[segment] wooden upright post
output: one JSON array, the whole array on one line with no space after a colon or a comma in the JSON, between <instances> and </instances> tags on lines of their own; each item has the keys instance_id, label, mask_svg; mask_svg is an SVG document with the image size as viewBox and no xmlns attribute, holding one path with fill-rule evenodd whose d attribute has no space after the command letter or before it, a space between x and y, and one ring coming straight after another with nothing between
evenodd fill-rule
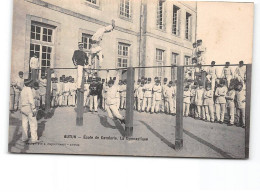
<instances>
[{"instance_id":1,"label":"wooden upright post","mask_svg":"<svg viewBox=\"0 0 260 193\"><path fill-rule=\"evenodd\" d=\"M175 149L178 150L182 149L183 147L183 104L184 80L184 67L182 66L178 66L177 69L177 78L176 103L176 120L175 139Z\"/></svg>"},{"instance_id":2,"label":"wooden upright post","mask_svg":"<svg viewBox=\"0 0 260 193\"><path fill-rule=\"evenodd\" d=\"M31 76L31 80L32 78L33 82L36 82L38 78L38 69L32 69Z\"/></svg>"},{"instance_id":3,"label":"wooden upright post","mask_svg":"<svg viewBox=\"0 0 260 193\"><path fill-rule=\"evenodd\" d=\"M50 98L51 100L51 69L49 68L47 68L47 82L46 89L45 104L45 118L48 118L48 114L50 111L50 107L51 103Z\"/></svg>"},{"instance_id":4,"label":"wooden upright post","mask_svg":"<svg viewBox=\"0 0 260 193\"><path fill-rule=\"evenodd\" d=\"M251 80L252 68L252 64L248 64L246 67L246 101L245 118L245 158L249 158L249 145L250 127L250 112L251 94Z\"/></svg>"},{"instance_id":5,"label":"wooden upright post","mask_svg":"<svg viewBox=\"0 0 260 193\"><path fill-rule=\"evenodd\" d=\"M126 122L125 127L125 135L128 136L132 136L133 134L133 117L134 99L134 85L135 69L132 67L128 67L127 70L127 83L126 100L126 114L125 118Z\"/></svg>"},{"instance_id":6,"label":"wooden upright post","mask_svg":"<svg viewBox=\"0 0 260 193\"><path fill-rule=\"evenodd\" d=\"M201 78L204 89L206 86L206 71L202 71L201 74Z\"/></svg>"},{"instance_id":7,"label":"wooden upright post","mask_svg":"<svg viewBox=\"0 0 260 193\"><path fill-rule=\"evenodd\" d=\"M84 106L83 108L84 100L84 92L80 92L81 91L77 90L77 110L76 125L78 126L82 126L83 124L83 118ZM83 69L82 77L81 90L83 91L84 89L84 75L85 71Z\"/></svg>"}]
</instances>

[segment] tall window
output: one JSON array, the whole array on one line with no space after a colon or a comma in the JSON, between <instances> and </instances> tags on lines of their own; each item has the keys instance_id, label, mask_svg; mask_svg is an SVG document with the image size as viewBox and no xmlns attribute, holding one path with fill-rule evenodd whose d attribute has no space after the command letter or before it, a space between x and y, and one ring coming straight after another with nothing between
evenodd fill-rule
<instances>
[{"instance_id":1,"label":"tall window","mask_svg":"<svg viewBox=\"0 0 260 193\"><path fill-rule=\"evenodd\" d=\"M83 48L88 51L91 49L91 42L92 44L91 39L92 35L88 34L82 33L82 40L84 47Z\"/></svg>"},{"instance_id":2,"label":"tall window","mask_svg":"<svg viewBox=\"0 0 260 193\"><path fill-rule=\"evenodd\" d=\"M164 12L163 14L164 8L164 2L161 0L158 1L157 12L157 28L163 30L165 29L164 20Z\"/></svg>"},{"instance_id":3,"label":"tall window","mask_svg":"<svg viewBox=\"0 0 260 193\"><path fill-rule=\"evenodd\" d=\"M191 57L189 56L185 56L184 61L184 65L190 65L191 63Z\"/></svg>"},{"instance_id":4,"label":"tall window","mask_svg":"<svg viewBox=\"0 0 260 193\"><path fill-rule=\"evenodd\" d=\"M191 40L192 38L191 28L191 24L192 22L191 21L192 17L190 13L186 12L186 17L185 32L185 37L187 40Z\"/></svg>"},{"instance_id":5,"label":"tall window","mask_svg":"<svg viewBox=\"0 0 260 193\"><path fill-rule=\"evenodd\" d=\"M164 50L158 49L156 49L156 66L164 66ZM155 69L155 76L162 78L163 76L163 68L158 68L160 67L156 68Z\"/></svg>"},{"instance_id":6,"label":"tall window","mask_svg":"<svg viewBox=\"0 0 260 193\"><path fill-rule=\"evenodd\" d=\"M174 65L178 65L179 59L179 54L175 53L172 53L172 57L171 64Z\"/></svg>"},{"instance_id":7,"label":"tall window","mask_svg":"<svg viewBox=\"0 0 260 193\"><path fill-rule=\"evenodd\" d=\"M46 73L46 69L51 65L53 59L52 58L54 46L54 35L55 27L42 23L40 23L32 22L31 27L30 47L30 58L32 57L34 53L36 53L39 59L41 71L40 74L41 76L45 76L47 72Z\"/></svg>"},{"instance_id":8,"label":"tall window","mask_svg":"<svg viewBox=\"0 0 260 193\"><path fill-rule=\"evenodd\" d=\"M180 8L174 5L173 6L173 19L172 32L173 34L179 36L180 34Z\"/></svg>"},{"instance_id":9,"label":"tall window","mask_svg":"<svg viewBox=\"0 0 260 193\"><path fill-rule=\"evenodd\" d=\"M171 63L171 64L175 66L179 64L179 54L172 52ZM177 69L176 67L172 67L171 70L171 79L172 81L176 80L177 76L176 77L177 71L176 73Z\"/></svg>"},{"instance_id":10,"label":"tall window","mask_svg":"<svg viewBox=\"0 0 260 193\"><path fill-rule=\"evenodd\" d=\"M127 67L129 65L130 55L129 50L130 52L130 45L128 44L122 43L118 43L118 56L117 63L118 67Z\"/></svg>"},{"instance_id":11,"label":"tall window","mask_svg":"<svg viewBox=\"0 0 260 193\"><path fill-rule=\"evenodd\" d=\"M131 4L130 0L120 0L120 16L122 16L124 18L130 19L131 17Z\"/></svg>"}]
</instances>

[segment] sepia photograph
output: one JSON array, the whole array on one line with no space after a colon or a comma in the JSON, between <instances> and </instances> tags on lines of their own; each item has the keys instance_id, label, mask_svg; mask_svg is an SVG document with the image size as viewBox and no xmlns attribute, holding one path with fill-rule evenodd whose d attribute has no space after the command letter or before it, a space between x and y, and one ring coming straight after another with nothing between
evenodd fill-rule
<instances>
[{"instance_id":1,"label":"sepia photograph","mask_svg":"<svg viewBox=\"0 0 260 193\"><path fill-rule=\"evenodd\" d=\"M252 59L253 45L254 3L156 0L13 0L12 43L10 85L8 152L27 154L60 154L165 157L236 159L249 159L249 154Z\"/></svg>"}]
</instances>

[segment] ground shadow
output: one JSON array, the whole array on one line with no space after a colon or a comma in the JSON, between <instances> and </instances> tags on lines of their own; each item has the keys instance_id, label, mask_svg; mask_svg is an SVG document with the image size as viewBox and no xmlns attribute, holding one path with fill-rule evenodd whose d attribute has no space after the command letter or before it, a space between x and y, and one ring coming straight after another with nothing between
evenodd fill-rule
<instances>
[{"instance_id":1,"label":"ground shadow","mask_svg":"<svg viewBox=\"0 0 260 193\"><path fill-rule=\"evenodd\" d=\"M188 131L184 129L183 132L190 137L194 139L204 145L208 147L221 155L225 158L233 158L232 156L228 155L229 154L225 152L219 148L210 143L199 137Z\"/></svg>"},{"instance_id":2,"label":"ground shadow","mask_svg":"<svg viewBox=\"0 0 260 193\"><path fill-rule=\"evenodd\" d=\"M164 143L171 148L175 149L175 145L169 141L164 137L156 131L149 125L143 121L139 120L141 121L138 121L145 125L150 132L151 132L157 137Z\"/></svg>"},{"instance_id":3,"label":"ground shadow","mask_svg":"<svg viewBox=\"0 0 260 193\"><path fill-rule=\"evenodd\" d=\"M117 127L112 125L107 121L107 117L106 116L102 116L98 114L98 117L99 115L101 125L106 128L117 129Z\"/></svg>"},{"instance_id":4,"label":"ground shadow","mask_svg":"<svg viewBox=\"0 0 260 193\"><path fill-rule=\"evenodd\" d=\"M22 137L22 133L23 132L19 131L22 126L22 124L21 120L12 116L10 116L9 119L9 125L11 126L15 126L15 127L12 138L9 142L8 145L8 152L12 152L12 148L15 147L15 148L20 150L21 154L23 152L25 152L29 149L28 145L25 144L27 143L22 142L21 137ZM10 136L10 132L9 130L9 134ZM20 140L20 144L19 142Z\"/></svg>"}]
</instances>

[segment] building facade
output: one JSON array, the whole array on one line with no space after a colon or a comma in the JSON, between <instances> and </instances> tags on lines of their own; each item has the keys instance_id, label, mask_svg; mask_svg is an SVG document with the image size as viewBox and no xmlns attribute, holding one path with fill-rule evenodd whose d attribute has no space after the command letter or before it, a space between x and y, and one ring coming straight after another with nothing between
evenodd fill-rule
<instances>
[{"instance_id":1,"label":"building facade","mask_svg":"<svg viewBox=\"0 0 260 193\"><path fill-rule=\"evenodd\" d=\"M39 57L41 71L40 75L45 75L47 67L68 68L73 68L72 57L73 53L77 48L79 40L84 42L84 49L87 53L91 47L91 37L99 28L110 24L113 18L116 23L116 27L114 31L105 35L102 41L103 53L104 56L102 68L112 68L132 66L149 66L178 65L189 64L192 56L192 44L196 39L196 2L184 2L165 0L78 0L60 0L14 0L13 30L12 76L17 76L18 71L25 71L25 76L30 72L29 64L30 58L33 53L37 53ZM152 77L166 77L170 79L174 78L175 71L165 68L157 68L155 69L140 69L136 70L136 79L141 76ZM62 69L54 71L57 77L63 75L76 77L76 69L69 70ZM105 71L99 73L100 77L105 77ZM126 73L122 72L122 79L126 78ZM94 62L98 68L97 58Z\"/></svg>"}]
</instances>

